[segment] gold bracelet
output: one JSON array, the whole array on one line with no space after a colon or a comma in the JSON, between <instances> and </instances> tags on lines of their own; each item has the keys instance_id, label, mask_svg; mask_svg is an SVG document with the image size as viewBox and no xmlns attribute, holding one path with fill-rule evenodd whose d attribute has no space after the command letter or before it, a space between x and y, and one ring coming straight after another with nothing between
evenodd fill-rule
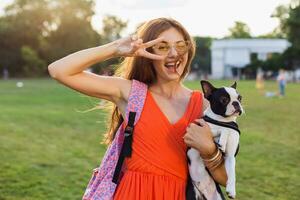
<instances>
[{"instance_id":1,"label":"gold bracelet","mask_svg":"<svg viewBox=\"0 0 300 200\"><path fill-rule=\"evenodd\" d=\"M224 159L219 159L221 160L217 163L214 163L216 164L210 167L207 167L209 171L212 171L219 167L224 161Z\"/></svg>"},{"instance_id":2,"label":"gold bracelet","mask_svg":"<svg viewBox=\"0 0 300 200\"><path fill-rule=\"evenodd\" d=\"M214 160L209 159L211 160L209 161L204 161L205 166L210 170L210 171L215 169L223 163L224 159L222 154L220 152L216 158L216 155ZM219 149L218 151L220 151Z\"/></svg>"},{"instance_id":3,"label":"gold bracelet","mask_svg":"<svg viewBox=\"0 0 300 200\"><path fill-rule=\"evenodd\" d=\"M220 154L220 150L216 147L217 152L216 155L209 159L203 159L203 161L208 162L215 160L219 155Z\"/></svg>"},{"instance_id":4,"label":"gold bracelet","mask_svg":"<svg viewBox=\"0 0 300 200\"><path fill-rule=\"evenodd\" d=\"M222 160L222 156L218 156L215 160L208 162L204 161L205 167L206 165L209 169L210 168L216 165Z\"/></svg>"}]
</instances>

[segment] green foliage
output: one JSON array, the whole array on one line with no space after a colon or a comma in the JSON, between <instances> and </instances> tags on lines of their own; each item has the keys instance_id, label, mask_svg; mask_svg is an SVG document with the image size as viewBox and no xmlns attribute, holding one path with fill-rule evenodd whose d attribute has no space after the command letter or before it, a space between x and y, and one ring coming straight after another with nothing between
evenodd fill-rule
<instances>
[{"instance_id":1,"label":"green foliage","mask_svg":"<svg viewBox=\"0 0 300 200\"><path fill-rule=\"evenodd\" d=\"M210 70L211 62L211 53L210 48L212 40L212 38L208 37L195 37L193 38L196 44L196 51L195 56L192 62L191 69L191 71L206 73L210 73L211 69Z\"/></svg>"},{"instance_id":2,"label":"green foliage","mask_svg":"<svg viewBox=\"0 0 300 200\"><path fill-rule=\"evenodd\" d=\"M104 17L102 21L103 26L101 35L101 39L102 43L106 43L119 39L121 36L122 31L127 27L128 21L124 21L115 16L111 15L108 15Z\"/></svg>"},{"instance_id":3,"label":"green foliage","mask_svg":"<svg viewBox=\"0 0 300 200\"><path fill-rule=\"evenodd\" d=\"M231 28L229 28L230 35L226 38L251 38L250 27L249 29L248 25L242 22L238 21L236 21L234 26Z\"/></svg>"},{"instance_id":4,"label":"green foliage","mask_svg":"<svg viewBox=\"0 0 300 200\"><path fill-rule=\"evenodd\" d=\"M47 69L47 68L46 64L44 60L40 59L36 52L31 48L27 46L23 46L21 49L21 54L25 64L23 67L24 75L29 76L27 77L39 76L43 75Z\"/></svg>"},{"instance_id":5,"label":"green foliage","mask_svg":"<svg viewBox=\"0 0 300 200\"><path fill-rule=\"evenodd\" d=\"M91 23L91 18L94 13L93 8L94 4L94 0L56 0L54 6L49 5L49 10L53 15L50 24L52 28L49 34L46 38L47 42L43 47L42 52L43 52L43 56L47 61L49 63L54 61L69 54L79 50L99 45L99 36L97 32L92 28Z\"/></svg>"},{"instance_id":6,"label":"green foliage","mask_svg":"<svg viewBox=\"0 0 300 200\"><path fill-rule=\"evenodd\" d=\"M53 61L73 52L100 44L100 38L98 33L92 29L91 22L91 18L94 13L93 8L94 4L94 0L41 0L37 1L19 0L14 0L5 10L4 16L0 17L0 37L6 40L0 40L0 66L8 68L11 76L20 76L25 71L29 69L22 56L21 49L24 46L29 46L36 52L36 56L48 64ZM49 74L44 69L44 75ZM31 71L31 75L38 71ZM27 69L22 69L23 66L27 66ZM38 73L37 75L42 75Z\"/></svg>"},{"instance_id":7,"label":"green foliage","mask_svg":"<svg viewBox=\"0 0 300 200\"><path fill-rule=\"evenodd\" d=\"M300 3L298 3L298 5L294 8L290 8L289 17L286 22L286 26L288 31L288 38L292 45L287 51L286 54L286 56L290 58L289 60L291 60L291 67L300 67Z\"/></svg>"},{"instance_id":8,"label":"green foliage","mask_svg":"<svg viewBox=\"0 0 300 200\"><path fill-rule=\"evenodd\" d=\"M101 44L105 44L111 42L120 38L122 32L127 26L128 21L124 21L115 16L111 15L108 15L103 18L102 22L103 26L102 31L100 36L100 40ZM116 66L120 63L120 59L118 58L113 58L97 64L93 67L93 71L99 73L103 73L103 71L107 71L113 74L114 70L115 66Z\"/></svg>"},{"instance_id":9,"label":"green foliage","mask_svg":"<svg viewBox=\"0 0 300 200\"><path fill-rule=\"evenodd\" d=\"M291 5L289 6L282 5L278 6L272 16L278 18L280 22L280 26L276 28L272 34L279 37L285 37L290 41L291 45L285 52L279 55L275 54L265 62L259 61L254 61L245 68L245 71L252 74L256 71L256 69L260 67L265 70L278 71L281 67L288 70L292 70L300 67L300 0L295 0L297 1L292 1Z\"/></svg>"},{"instance_id":10,"label":"green foliage","mask_svg":"<svg viewBox=\"0 0 300 200\"><path fill-rule=\"evenodd\" d=\"M277 18L279 21L279 26L275 28L273 32L275 35L279 35L281 38L285 38L287 37L286 28L287 30L286 23L286 22L289 17L289 7L286 5L278 5L275 10L271 16Z\"/></svg>"},{"instance_id":11,"label":"green foliage","mask_svg":"<svg viewBox=\"0 0 300 200\"><path fill-rule=\"evenodd\" d=\"M5 38L5 40L0 40L0 70L2 71L4 67L9 69L10 76L39 76L48 74L47 70L39 71L37 66L29 66L28 63L38 61L38 63L45 63L46 65L73 52L107 43L120 37L120 34L128 24L113 15L106 16L103 20L103 28L101 35L94 30L91 25L91 19L94 13L95 0L41 0L37 1L19 0L14 0L10 5L6 7L4 15L0 19L0 38ZM99 64L97 64L93 67L97 73L104 67L110 67L111 65L119 63L119 59L113 59ZM33 55L26 50L21 52L22 46L29 46L34 54L35 60L24 60L24 54L29 55Z\"/></svg>"},{"instance_id":12,"label":"green foliage","mask_svg":"<svg viewBox=\"0 0 300 200\"><path fill-rule=\"evenodd\" d=\"M280 69L285 68L283 69L288 69L285 64L283 58L284 57L280 54L278 54L274 53L273 55L272 53L266 61L262 61L257 59L252 59L251 63L246 66L243 70L244 73L247 74L248 78L255 78L256 74L256 73L259 68L265 71L272 71L274 72L279 70Z\"/></svg>"}]
</instances>

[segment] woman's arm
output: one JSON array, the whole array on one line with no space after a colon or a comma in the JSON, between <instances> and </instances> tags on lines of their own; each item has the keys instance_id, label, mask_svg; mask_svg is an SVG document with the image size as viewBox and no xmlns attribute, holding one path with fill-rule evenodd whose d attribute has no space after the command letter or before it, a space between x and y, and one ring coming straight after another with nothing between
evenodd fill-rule
<instances>
[{"instance_id":1,"label":"woman's arm","mask_svg":"<svg viewBox=\"0 0 300 200\"><path fill-rule=\"evenodd\" d=\"M226 185L227 178L227 174L225 168L224 161L220 166L213 170L210 170L210 172L214 179L216 181L220 184L224 186ZM205 154L206 158L212 158L213 154L216 150L216 149L215 145L212 144L207 147L209 148L205 150L203 150L207 152L202 152L202 154ZM203 111L207 109L210 105L209 101L207 99L203 98Z\"/></svg>"},{"instance_id":2,"label":"woman's arm","mask_svg":"<svg viewBox=\"0 0 300 200\"><path fill-rule=\"evenodd\" d=\"M115 57L117 53L117 44L114 42L101 46L87 49L76 52L58 60L50 64L48 67L49 74L55 79L61 83L71 88L87 95L96 97L108 100L116 103L116 102L120 100L124 94L121 94L121 91L127 91L124 89L129 88L130 81L121 78L102 76L89 72L85 71L87 68L96 63Z\"/></svg>"},{"instance_id":3,"label":"woman's arm","mask_svg":"<svg viewBox=\"0 0 300 200\"><path fill-rule=\"evenodd\" d=\"M212 170L209 170L211 174L215 181L224 186L226 186L227 178L227 174L225 168L224 162L218 166L218 167ZM208 149L200 150L199 151L200 154L202 158L206 159L210 159L216 154L213 152L216 152L217 148L215 144L212 144L210 148L209 146Z\"/></svg>"},{"instance_id":4,"label":"woman's arm","mask_svg":"<svg viewBox=\"0 0 300 200\"><path fill-rule=\"evenodd\" d=\"M198 124L192 123L189 126L186 131L188 132L184 135L184 140L187 145L194 148L198 150L200 154L203 159L209 159L213 157L216 151L216 146L214 142L210 128L208 124L202 119L197 119L196 122L200 124L200 127ZM215 181L224 186L226 186L227 179L227 175L225 170L224 163L221 164L221 165L213 170L209 171L213 177Z\"/></svg>"},{"instance_id":5,"label":"woman's arm","mask_svg":"<svg viewBox=\"0 0 300 200\"><path fill-rule=\"evenodd\" d=\"M49 74L56 80L69 87L82 93L92 96L111 101L117 104L122 100L127 100L130 88L131 81L121 78L115 77L101 76L91 72L83 71L94 64L114 57L127 56L143 56L152 59L162 59L162 56L155 55L148 52L145 49L161 41L164 38L161 38L144 43L141 39L128 37L120 39L102 46L87 49L76 52L58 60L50 64L48 67Z\"/></svg>"}]
</instances>

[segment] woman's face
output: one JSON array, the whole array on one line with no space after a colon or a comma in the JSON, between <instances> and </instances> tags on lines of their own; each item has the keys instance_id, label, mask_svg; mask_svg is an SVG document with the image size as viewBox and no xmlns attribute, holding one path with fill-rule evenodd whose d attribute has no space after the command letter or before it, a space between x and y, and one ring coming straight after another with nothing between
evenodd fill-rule
<instances>
[{"instance_id":1,"label":"woman's face","mask_svg":"<svg viewBox=\"0 0 300 200\"><path fill-rule=\"evenodd\" d=\"M163 37L164 41L154 46L153 49L154 53L160 55L164 55L166 59L162 60L153 60L153 64L157 75L157 80L161 79L167 81L179 81L182 74L186 65L188 57L189 43L185 41L183 36L176 28L171 28L159 34L158 38Z\"/></svg>"}]
</instances>

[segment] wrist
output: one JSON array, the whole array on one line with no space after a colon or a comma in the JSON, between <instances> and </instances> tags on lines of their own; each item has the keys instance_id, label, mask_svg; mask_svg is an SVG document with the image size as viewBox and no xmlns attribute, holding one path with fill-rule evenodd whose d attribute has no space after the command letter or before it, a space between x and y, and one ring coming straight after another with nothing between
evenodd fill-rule
<instances>
[{"instance_id":1,"label":"wrist","mask_svg":"<svg viewBox=\"0 0 300 200\"><path fill-rule=\"evenodd\" d=\"M203 158L204 164L209 171L213 171L219 167L224 161L224 159L222 153L219 149L220 148L216 147L216 151L215 152L212 156L205 159L206 158Z\"/></svg>"},{"instance_id":2,"label":"wrist","mask_svg":"<svg viewBox=\"0 0 300 200\"><path fill-rule=\"evenodd\" d=\"M113 58L118 57L120 56L118 50L118 40L111 42L107 44L107 48L108 48L111 54L112 59Z\"/></svg>"},{"instance_id":3,"label":"wrist","mask_svg":"<svg viewBox=\"0 0 300 200\"><path fill-rule=\"evenodd\" d=\"M218 149L215 143L211 142L213 143L208 144L206 149L204 150L199 150L200 156L204 159L209 159L213 157L217 152Z\"/></svg>"}]
</instances>

